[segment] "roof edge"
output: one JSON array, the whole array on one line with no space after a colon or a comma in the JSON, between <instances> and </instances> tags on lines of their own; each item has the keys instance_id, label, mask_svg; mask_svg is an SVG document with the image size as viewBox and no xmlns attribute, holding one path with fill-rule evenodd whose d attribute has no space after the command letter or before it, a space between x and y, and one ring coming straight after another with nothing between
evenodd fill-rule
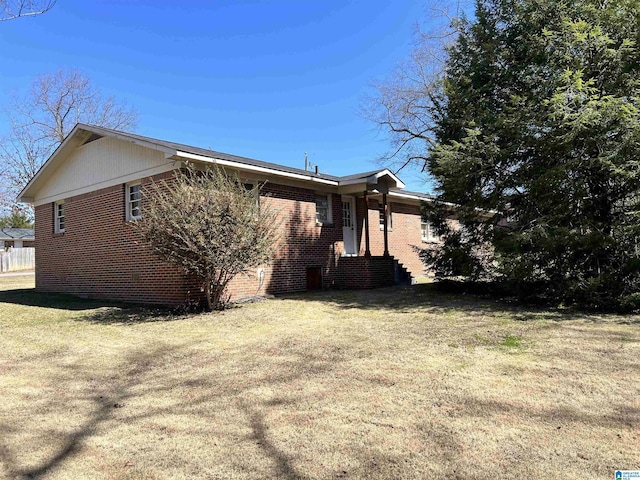
<instances>
[{"instance_id":1,"label":"roof edge","mask_svg":"<svg viewBox=\"0 0 640 480\"><path fill-rule=\"evenodd\" d=\"M114 138L145 147L164 152L166 158L181 158L226 166L237 169L251 171L323 185L340 187L361 184L376 184L380 178L387 177L396 185L389 188L397 194L407 186L397 175L387 168L343 176L335 176L327 174L320 174L282 165L209 150L176 143L102 127L82 123L78 123L38 170L34 176L20 192L17 197L18 202L34 203L39 183L44 172L55 166L65 150L77 135L81 131ZM408 192L404 198L411 198L429 200L430 196Z\"/></svg>"}]
</instances>

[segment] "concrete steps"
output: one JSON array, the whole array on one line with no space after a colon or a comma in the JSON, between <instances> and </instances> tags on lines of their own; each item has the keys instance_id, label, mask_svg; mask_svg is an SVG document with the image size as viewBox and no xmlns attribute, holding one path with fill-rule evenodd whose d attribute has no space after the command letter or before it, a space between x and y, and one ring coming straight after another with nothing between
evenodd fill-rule
<instances>
[{"instance_id":1,"label":"concrete steps","mask_svg":"<svg viewBox=\"0 0 640 480\"><path fill-rule=\"evenodd\" d=\"M416 280L401 262L394 258L394 281L395 285L412 285L416 283Z\"/></svg>"}]
</instances>

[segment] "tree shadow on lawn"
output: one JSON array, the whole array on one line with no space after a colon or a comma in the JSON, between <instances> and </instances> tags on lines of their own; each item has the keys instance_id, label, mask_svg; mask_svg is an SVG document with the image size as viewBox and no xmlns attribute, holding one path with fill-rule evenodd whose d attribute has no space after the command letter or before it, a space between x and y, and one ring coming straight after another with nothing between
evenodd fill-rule
<instances>
[{"instance_id":1,"label":"tree shadow on lawn","mask_svg":"<svg viewBox=\"0 0 640 480\"><path fill-rule=\"evenodd\" d=\"M187 318L187 315L178 313L168 307L162 306L139 305L133 304L122 304L110 305L108 307L93 311L77 319L83 322L107 325L130 325L153 322L168 322L181 320Z\"/></svg>"},{"instance_id":2,"label":"tree shadow on lawn","mask_svg":"<svg viewBox=\"0 0 640 480\"><path fill-rule=\"evenodd\" d=\"M89 417L74 430L70 432L60 436L57 443L58 447L53 455L42 461L28 466L21 466L13 453L12 449L4 443L0 444L0 458L11 478L23 478L28 479L39 478L46 475L56 468L65 460L81 450L83 441L94 434L100 425L111 417L113 409L123 407L123 401L129 397L128 391L132 385L122 384L108 392L97 389L95 393L89 394L84 398L94 404L94 408ZM56 381L62 385L79 376L93 376L92 372L83 372L81 366L73 365L73 373L67 372ZM152 355L136 353L132 354L129 363L129 368L136 367L141 363L148 365L151 357L159 353L161 349L157 349ZM0 438L8 438L9 434L19 432L19 427L8 423L0 424ZM48 407L53 411L55 407L50 403ZM47 412L40 411L37 413L42 414Z\"/></svg>"},{"instance_id":3,"label":"tree shadow on lawn","mask_svg":"<svg viewBox=\"0 0 640 480\"><path fill-rule=\"evenodd\" d=\"M548 320L558 322L580 319L595 323L610 322L629 325L640 324L640 316L588 312L567 308L562 308L522 303L512 298L503 298L487 295L442 292L435 283L406 286L399 286L365 290L331 290L301 293L277 296L284 299L300 299L331 302L343 309L392 310L398 313L409 313L421 310L431 313L452 314L459 312L470 315L508 314L513 320L520 321Z\"/></svg>"},{"instance_id":4,"label":"tree shadow on lawn","mask_svg":"<svg viewBox=\"0 0 640 480\"><path fill-rule=\"evenodd\" d=\"M83 420L75 420L71 428L61 422L54 433L56 449L48 453L32 448L29 461L19 457L19 442L10 443L25 427L20 416L6 416L0 427L0 459L11 478L40 478L48 476L83 453L93 459L89 439L106 435L126 425L141 425L131 437L121 439L131 444L122 452L115 448L105 457L119 471L110 471L111 476L143 477L145 466L129 466L127 458L145 438L178 434L201 438L201 444L211 448L211 438L225 439L236 451L227 452L224 467L248 477L266 478L266 472L261 469L261 459L268 459L271 477L297 480L305 478L304 468L312 465L292 450L296 443L288 444L274 433L280 425L275 422L285 414L306 413L316 400L314 389L292 388L300 378L322 380L332 375L343 375L354 354L348 350L320 348L312 351L302 340L292 344L289 338L276 344L259 346L245 359L243 369L225 368L239 359L224 360L208 351L207 344L161 345L133 350L106 371L96 371L80 357L76 362L57 364L57 375L48 382L57 389L42 391L37 397L47 396L43 410L32 404L34 415L53 417L67 411L71 402L81 400L88 406ZM452 405L466 405L464 416L500 419L503 415L525 418L533 417L554 429L559 425L626 427L637 422L639 412L635 406L619 405L609 414L587 413L557 406L532 412L525 404L489 401L473 397L455 396L449 399ZM413 450L399 450L397 455L388 455L358 438L337 446L351 450L363 445L360 455L350 455L350 461L336 470L332 467L318 467L325 478L407 478L403 463L416 462ZM453 466L466 461L461 440L466 432L447 428L442 420L422 427L429 453L446 466ZM177 448L159 447L154 453L194 476L208 472L201 470L192 450L176 443ZM275 356L273 368L261 369L265 356ZM248 451L257 454L257 464L243 457ZM169 422L169 418L184 418L183 425L177 427ZM479 466L475 478L491 478L488 474ZM325 299L324 295L291 296L291 298ZM362 426L357 432L366 440L369 431ZM225 407L238 414L225 416ZM188 423L190 418L196 419L193 426Z\"/></svg>"},{"instance_id":5,"label":"tree shadow on lawn","mask_svg":"<svg viewBox=\"0 0 640 480\"><path fill-rule=\"evenodd\" d=\"M120 305L116 302L103 301L84 299L76 296L64 294L38 292L31 288L21 289L4 290L0 291L0 303L5 303L19 305L58 309L75 311L92 310L104 307Z\"/></svg>"},{"instance_id":6,"label":"tree shadow on lawn","mask_svg":"<svg viewBox=\"0 0 640 480\"><path fill-rule=\"evenodd\" d=\"M32 453L26 463L18 457L17 447L9 443L10 438L21 433L25 427L19 419L0 421L0 461L10 478L29 479L46 477L86 449L87 440L123 425L153 423L161 430L166 416L202 419L209 418L209 424L216 425L203 431L196 429L189 434L204 436L203 445L213 436L223 435L225 431L215 431L225 426L217 424L215 404L232 405L242 416L241 426L249 430L250 434L237 440L247 448L256 448L269 460L273 469L273 478L300 480L307 478L294 467L294 458L281 450L271 438L267 416L270 409L295 404L304 399L300 396L292 396L286 399L264 400L251 396L254 389L269 386L281 391L283 387L308 374L310 365L314 365L313 374L319 375L337 368L343 359L332 354L318 356L302 349L295 351L296 359L293 365L287 363L287 368L276 369L239 382L235 374L220 372L203 376L195 375L189 366L196 361L195 354L182 346L158 345L150 351L134 350L122 361L115 364L112 372L99 374L80 362L60 366L61 370L51 382L67 393L50 399L44 408L39 408L36 415L60 415L60 410L68 410L67 401L82 400L90 405L85 419L70 431L62 424L52 430L43 430L44 434L57 436L52 454ZM193 472L193 451L176 449L170 453L175 456L182 456L176 464L183 465L186 471ZM231 456L228 462L246 473L257 467L245 464L244 458ZM154 399L172 393L178 401L156 403ZM174 364L177 356L184 367L173 372L167 367ZM148 405L140 406L139 396L152 400ZM193 395L176 396L174 392L186 392L193 389ZM87 384L84 390L78 390L78 384ZM143 433L138 433L134 441L139 441ZM184 429L194 428L184 425Z\"/></svg>"},{"instance_id":7,"label":"tree shadow on lawn","mask_svg":"<svg viewBox=\"0 0 640 480\"><path fill-rule=\"evenodd\" d=\"M502 418L508 417L534 420L543 425L559 429L579 425L590 428L601 427L616 429L625 427L634 430L640 417L640 408L619 402L614 404L609 404L607 411L586 411L574 408L570 405L562 405L552 404L533 407L529 404L506 399L504 401L495 399L487 400L474 397L470 395L453 395L452 401L465 406L464 414L469 417L485 418L489 417Z\"/></svg>"},{"instance_id":8,"label":"tree shadow on lawn","mask_svg":"<svg viewBox=\"0 0 640 480\"><path fill-rule=\"evenodd\" d=\"M184 317L167 307L162 306L146 305L104 300L88 299L66 294L38 292L32 289L17 289L0 291L0 303L71 311L76 312L88 312L78 320L94 323L105 324L132 324L136 323L174 320Z\"/></svg>"}]
</instances>

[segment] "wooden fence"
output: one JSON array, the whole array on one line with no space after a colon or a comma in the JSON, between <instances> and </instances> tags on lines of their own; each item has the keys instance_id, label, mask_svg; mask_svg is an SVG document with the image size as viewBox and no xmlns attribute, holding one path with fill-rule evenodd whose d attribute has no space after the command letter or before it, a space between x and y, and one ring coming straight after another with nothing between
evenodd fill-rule
<instances>
[{"instance_id":1,"label":"wooden fence","mask_svg":"<svg viewBox=\"0 0 640 480\"><path fill-rule=\"evenodd\" d=\"M26 247L22 248L12 248L8 251L0 251L0 272L6 272L30 270L35 269L35 248L31 247Z\"/></svg>"}]
</instances>

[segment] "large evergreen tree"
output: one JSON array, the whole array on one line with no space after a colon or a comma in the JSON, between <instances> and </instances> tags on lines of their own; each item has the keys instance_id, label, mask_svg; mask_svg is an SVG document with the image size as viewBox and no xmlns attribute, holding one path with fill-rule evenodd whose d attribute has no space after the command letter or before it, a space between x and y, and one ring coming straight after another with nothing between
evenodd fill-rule
<instances>
[{"instance_id":1,"label":"large evergreen tree","mask_svg":"<svg viewBox=\"0 0 640 480\"><path fill-rule=\"evenodd\" d=\"M429 169L438 182L442 199L460 204L460 215L472 242L488 241L494 246L496 273L508 281L545 286L546 292L560 299L600 306L625 299L640 291L640 263L636 246L640 233L640 75L639 34L640 2L631 0L611 2L601 0L559 1L537 0L487 0L478 2L475 19L464 25L456 43L450 48L442 90L442 114L436 118L435 144L430 151ZM481 221L477 209L499 212Z\"/></svg>"},{"instance_id":2,"label":"large evergreen tree","mask_svg":"<svg viewBox=\"0 0 640 480\"><path fill-rule=\"evenodd\" d=\"M430 259L443 274L487 274L508 281L510 285L524 285L557 299L596 307L634 303L640 291L640 259L637 245L640 229L640 0L477 0L474 19L459 22L457 40L447 48L447 62L436 93L429 89L431 134L427 141L427 169L434 177L441 200L459 204L458 214L465 228L459 232L446 231L446 222L438 222L446 236L445 248ZM469 258L483 251L481 244L492 244L490 261Z\"/></svg>"}]
</instances>

